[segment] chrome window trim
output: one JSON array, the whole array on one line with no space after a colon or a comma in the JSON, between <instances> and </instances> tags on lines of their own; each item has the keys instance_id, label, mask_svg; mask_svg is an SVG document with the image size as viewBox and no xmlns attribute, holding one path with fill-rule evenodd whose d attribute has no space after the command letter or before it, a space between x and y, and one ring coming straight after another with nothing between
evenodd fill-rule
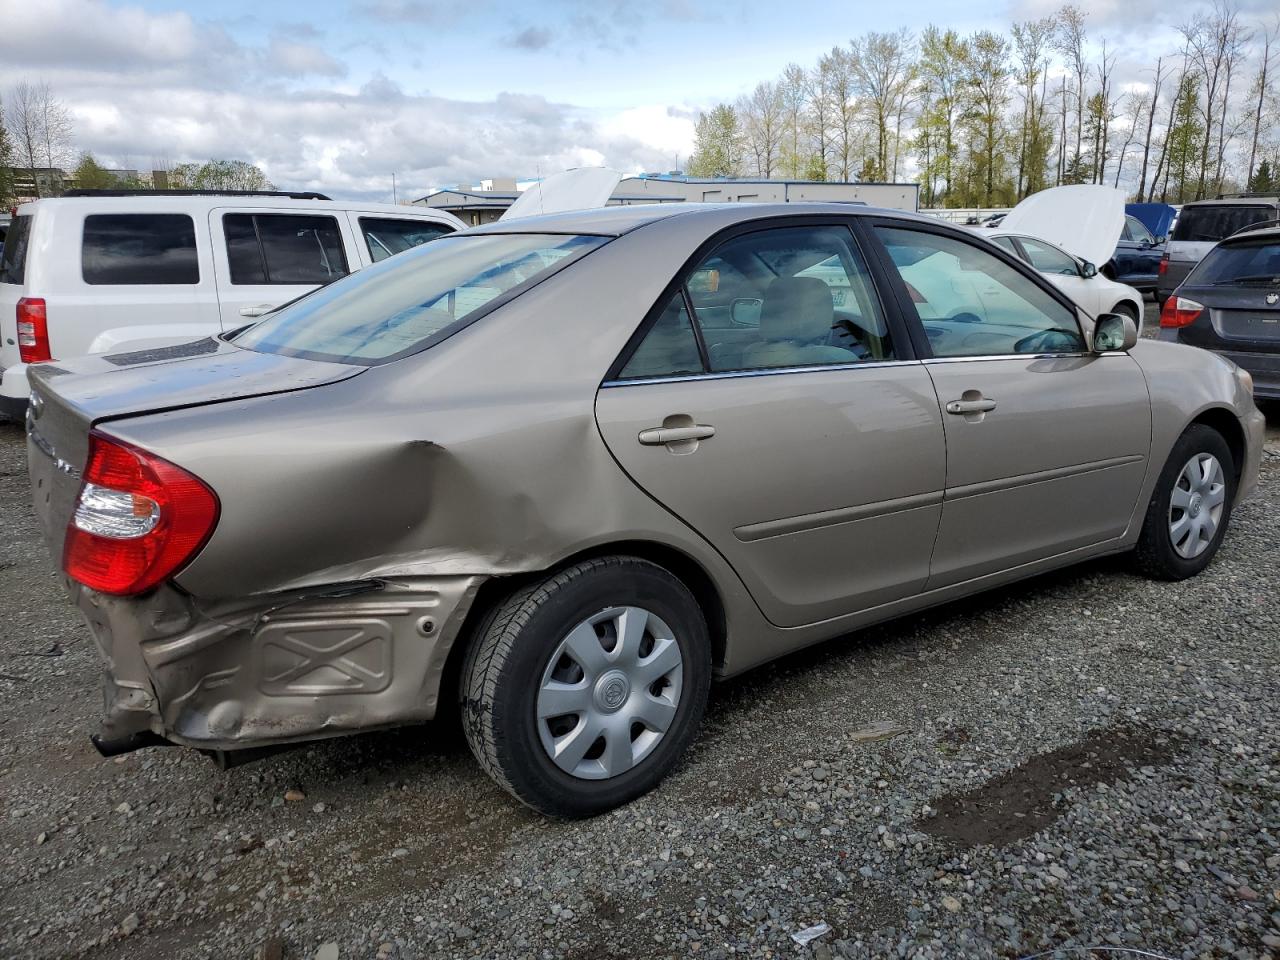
<instances>
[{"instance_id":1,"label":"chrome window trim","mask_svg":"<svg viewBox=\"0 0 1280 960\"><path fill-rule=\"evenodd\" d=\"M1089 351L1031 354L1004 354L949 357L933 357L925 359L922 363L931 364L956 363L980 361L1003 360L1029 360L1063 358L1075 358L1092 356L1109 355L1113 353L1123 354L1123 351L1109 351L1105 354L1100 354Z\"/></svg>"},{"instance_id":2,"label":"chrome window trim","mask_svg":"<svg viewBox=\"0 0 1280 960\"><path fill-rule=\"evenodd\" d=\"M916 359L869 361L835 364L828 364L712 372L629 379L606 380L601 384L602 388L623 387L704 380L715 380L803 373L843 371L913 365L919 365L923 361Z\"/></svg>"}]
</instances>

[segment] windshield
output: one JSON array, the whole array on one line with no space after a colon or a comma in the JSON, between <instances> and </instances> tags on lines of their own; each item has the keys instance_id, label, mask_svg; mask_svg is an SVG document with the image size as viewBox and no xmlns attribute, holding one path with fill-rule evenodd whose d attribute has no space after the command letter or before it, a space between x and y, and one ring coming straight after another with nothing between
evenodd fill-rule
<instances>
[{"instance_id":1,"label":"windshield","mask_svg":"<svg viewBox=\"0 0 1280 960\"><path fill-rule=\"evenodd\" d=\"M15 284L24 283L25 264L31 218L28 214L14 217L5 238L0 238L3 242L3 251L0 255L0 282Z\"/></svg>"},{"instance_id":2,"label":"windshield","mask_svg":"<svg viewBox=\"0 0 1280 960\"><path fill-rule=\"evenodd\" d=\"M1276 217L1276 208L1262 205L1207 204L1202 206L1189 205L1182 208L1172 238L1176 241L1218 241L1233 234L1244 227Z\"/></svg>"},{"instance_id":3,"label":"windshield","mask_svg":"<svg viewBox=\"0 0 1280 960\"><path fill-rule=\"evenodd\" d=\"M329 361L377 364L425 349L527 289L569 263L606 242L603 237L536 234L486 235L445 237L345 277L276 312L234 337L235 344L252 350Z\"/></svg>"},{"instance_id":4,"label":"windshield","mask_svg":"<svg viewBox=\"0 0 1280 960\"><path fill-rule=\"evenodd\" d=\"M1201 285L1239 283L1280 283L1280 242L1274 239L1269 242L1234 243L1218 246L1209 252L1188 277L1186 284L1191 285Z\"/></svg>"}]
</instances>

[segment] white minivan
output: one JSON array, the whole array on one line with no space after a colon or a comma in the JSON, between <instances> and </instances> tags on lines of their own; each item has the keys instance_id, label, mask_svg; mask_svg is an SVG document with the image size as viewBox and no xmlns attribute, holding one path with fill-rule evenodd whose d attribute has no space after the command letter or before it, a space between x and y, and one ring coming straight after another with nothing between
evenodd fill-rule
<instances>
[{"instance_id":1,"label":"white minivan","mask_svg":"<svg viewBox=\"0 0 1280 960\"><path fill-rule=\"evenodd\" d=\"M338 202L314 193L239 193L84 191L75 195L19 205L0 256L0 414L21 419L28 399L26 364L81 354L130 350L200 338L240 327L274 308L350 272L465 226L459 219L443 211L415 206Z\"/></svg>"}]
</instances>

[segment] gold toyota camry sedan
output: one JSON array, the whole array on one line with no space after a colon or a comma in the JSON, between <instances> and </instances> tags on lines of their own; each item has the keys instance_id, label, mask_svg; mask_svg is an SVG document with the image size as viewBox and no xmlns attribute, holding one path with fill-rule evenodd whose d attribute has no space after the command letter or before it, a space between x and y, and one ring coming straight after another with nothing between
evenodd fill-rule
<instances>
[{"instance_id":1,"label":"gold toyota camry sedan","mask_svg":"<svg viewBox=\"0 0 1280 960\"><path fill-rule=\"evenodd\" d=\"M683 205L608 208L501 222L441 239L331 284L247 327L189 344L33 365L28 427L31 485L50 548L106 664L106 716L94 742L107 754L168 741L235 761L270 747L429 719L457 709L478 760L515 797L551 815L580 816L602 812L654 787L695 737L712 680L870 624L1073 563L1123 551L1152 576L1178 580L1204 570L1226 535L1233 504L1255 488L1263 428L1247 373L1208 351L1138 338L1129 315L1087 315L1033 269L984 239L926 217L846 205Z\"/></svg>"}]
</instances>

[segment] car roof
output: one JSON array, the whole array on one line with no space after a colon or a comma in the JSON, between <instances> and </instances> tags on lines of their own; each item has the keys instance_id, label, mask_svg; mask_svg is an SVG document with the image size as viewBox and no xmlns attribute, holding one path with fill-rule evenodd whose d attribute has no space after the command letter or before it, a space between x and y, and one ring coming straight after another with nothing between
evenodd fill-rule
<instances>
[{"instance_id":1,"label":"car roof","mask_svg":"<svg viewBox=\"0 0 1280 960\"><path fill-rule=\"evenodd\" d=\"M1244 228L1219 242L1222 244L1235 243L1243 241L1251 241L1262 240L1268 242L1280 240L1280 224L1256 229Z\"/></svg>"},{"instance_id":2,"label":"car roof","mask_svg":"<svg viewBox=\"0 0 1280 960\"><path fill-rule=\"evenodd\" d=\"M683 201L612 206L523 218L509 222L497 221L464 231L470 235L496 233L555 233L609 236L620 236L648 224L676 217L714 219L725 225L784 216L878 215L913 219L931 224L946 223L939 219L901 210L871 207L861 204L826 202L774 203L739 202L717 203Z\"/></svg>"},{"instance_id":3,"label":"car roof","mask_svg":"<svg viewBox=\"0 0 1280 960\"><path fill-rule=\"evenodd\" d=\"M221 208L295 210L302 212L325 212L354 211L456 222L455 218L445 212L425 206L336 200L300 199L282 196L215 195L159 193L151 195L142 192L126 196L94 196L45 198L21 204L18 212L28 215L32 209L64 209L106 213L145 212L150 209L162 209L167 212L180 211L198 214Z\"/></svg>"},{"instance_id":4,"label":"car roof","mask_svg":"<svg viewBox=\"0 0 1280 960\"><path fill-rule=\"evenodd\" d=\"M1220 197L1188 202L1182 205L1182 209L1211 205L1240 206L1274 206L1280 203L1280 195L1259 195L1251 196Z\"/></svg>"}]
</instances>

